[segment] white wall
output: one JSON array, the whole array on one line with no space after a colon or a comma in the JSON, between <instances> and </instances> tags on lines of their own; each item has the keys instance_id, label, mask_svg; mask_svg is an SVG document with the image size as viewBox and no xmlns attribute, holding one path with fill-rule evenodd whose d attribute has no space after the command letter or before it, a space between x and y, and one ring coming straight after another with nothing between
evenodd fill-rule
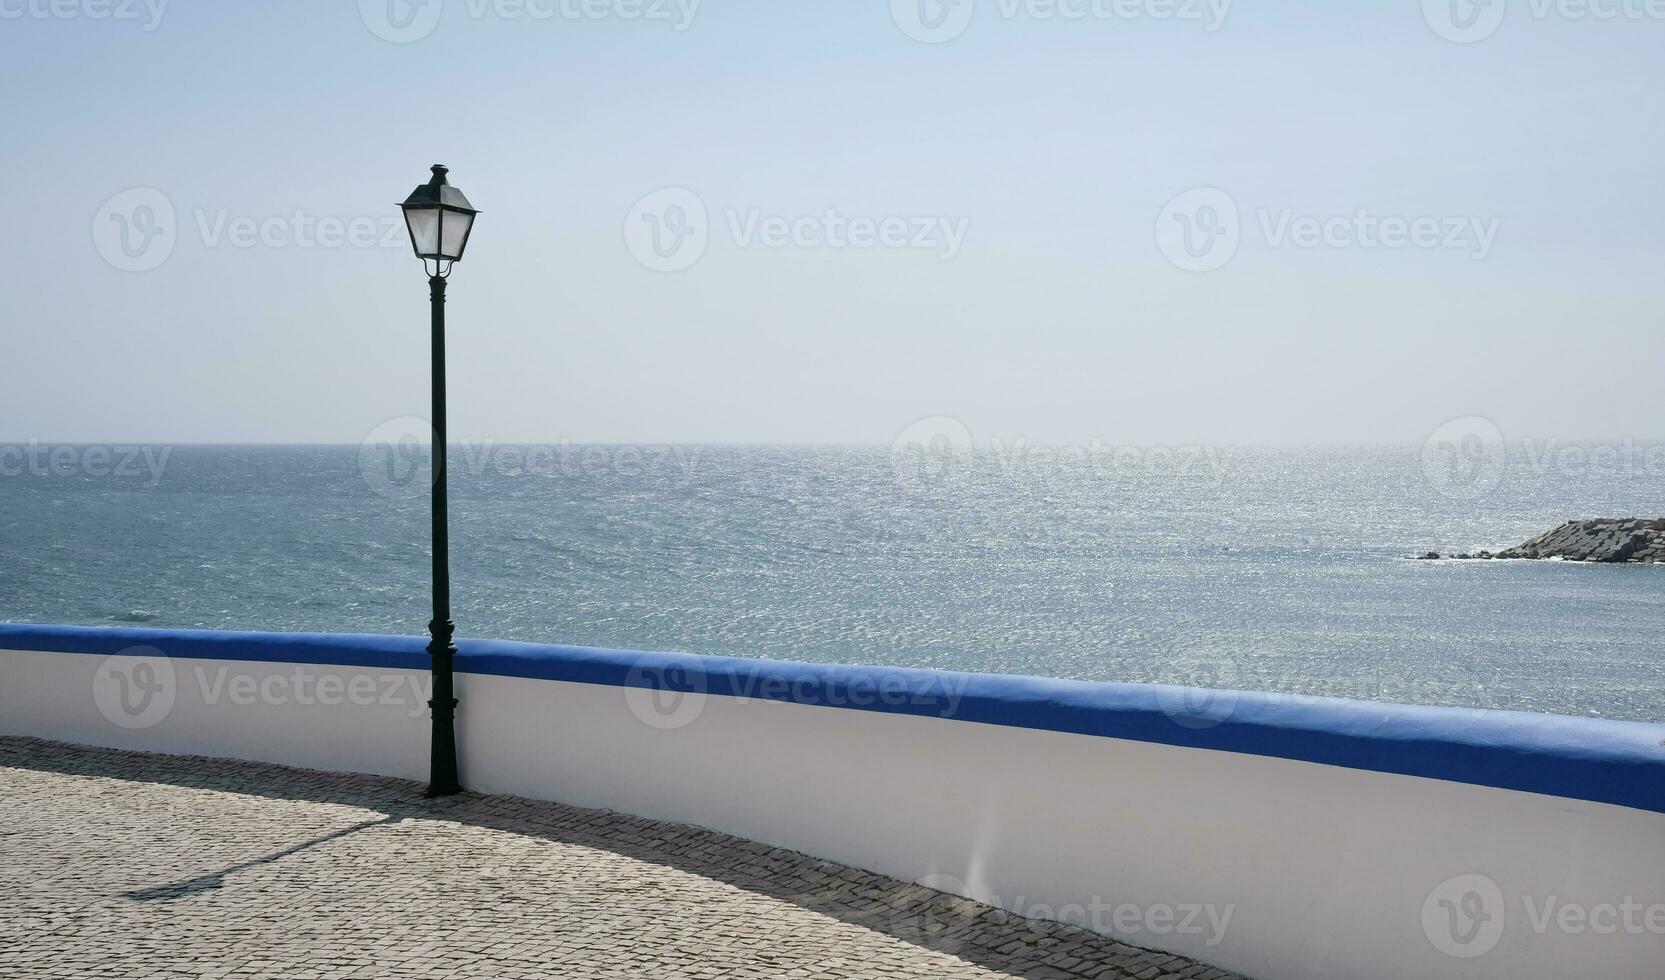
<instances>
[{"instance_id":1,"label":"white wall","mask_svg":"<svg viewBox=\"0 0 1665 980\"><path fill-rule=\"evenodd\" d=\"M709 695L662 696L639 688L466 674L459 676L461 777L470 789L558 800L705 826L972 896L1023 913L1090 923L1139 945L1167 949L1264 980L1665 978L1665 815L1591 802L1248 755L915 716ZM315 675L372 676L382 685L420 683L420 696L329 706L282 698L242 705L204 693L222 670L255 678L294 677L293 665L174 659L178 694L167 717L144 729L113 725L93 694L133 662L86 654L0 652L0 724L5 732L117 747L231 756L321 768L426 778L426 680L418 673L344 667L308 667ZM1605 934L1605 908L1638 903L1638 930ZM1165 906L1181 919L1198 909L1192 933L1160 917Z\"/></svg>"},{"instance_id":2,"label":"white wall","mask_svg":"<svg viewBox=\"0 0 1665 980\"><path fill-rule=\"evenodd\" d=\"M257 760L322 770L365 773L426 780L429 754L428 673L360 667L154 656L105 656L94 654L0 651L0 732L112 748ZM144 696L147 668L163 689Z\"/></svg>"},{"instance_id":3,"label":"white wall","mask_svg":"<svg viewBox=\"0 0 1665 980\"><path fill-rule=\"evenodd\" d=\"M899 877L944 887L1020 912L1196 905L1233 910L1223 939L1145 929L1121 935L1137 945L1167 949L1265 980L1665 978L1665 935L1534 934L1524 897L1590 907L1632 898L1665 907L1665 815L1602 804L1263 757L921 717L690 694L692 721L664 731L644 723L627 700L651 695L637 689L469 675L463 701L493 708L465 713L467 785L481 790L551 798L705 826ZM1504 933L1486 954L1461 960L1436 950L1424 926L1424 906L1432 905L1435 935L1445 927L1435 888L1467 873L1487 875L1501 890ZM1488 941L1482 934L1460 951L1473 951Z\"/></svg>"}]
</instances>

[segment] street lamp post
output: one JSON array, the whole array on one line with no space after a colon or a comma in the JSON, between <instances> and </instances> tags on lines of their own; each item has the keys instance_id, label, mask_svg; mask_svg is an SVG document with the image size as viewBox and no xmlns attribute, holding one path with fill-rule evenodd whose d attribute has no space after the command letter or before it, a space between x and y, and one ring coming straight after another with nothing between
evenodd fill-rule
<instances>
[{"instance_id":1,"label":"street lamp post","mask_svg":"<svg viewBox=\"0 0 1665 980\"><path fill-rule=\"evenodd\" d=\"M455 263L462 259L476 213L460 190L447 183L447 167L435 164L429 182L416 188L401 205L414 250L429 274L431 312L432 458L432 550L433 618L429 623L432 685L431 768L427 796L451 795L460 789L455 741L455 708L453 665L456 649L451 618L448 557L447 468L444 314L446 281Z\"/></svg>"}]
</instances>

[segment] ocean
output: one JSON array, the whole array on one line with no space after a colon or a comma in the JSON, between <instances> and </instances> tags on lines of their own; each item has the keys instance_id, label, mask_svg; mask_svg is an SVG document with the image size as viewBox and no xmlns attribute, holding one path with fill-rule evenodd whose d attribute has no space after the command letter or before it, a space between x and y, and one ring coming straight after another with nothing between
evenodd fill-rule
<instances>
[{"instance_id":1,"label":"ocean","mask_svg":"<svg viewBox=\"0 0 1665 980\"><path fill-rule=\"evenodd\" d=\"M459 635L779 659L876 664L1257 690L1665 722L1665 566L1502 561L1415 561L1413 554L1506 548L1574 517L1665 515L1665 448L1526 443L1493 460L1439 460L1418 447L1053 449L1015 444L931 455L858 447L453 446L450 470L453 604ZM396 441L364 446L0 446L0 621L421 634L430 615L425 451Z\"/></svg>"}]
</instances>

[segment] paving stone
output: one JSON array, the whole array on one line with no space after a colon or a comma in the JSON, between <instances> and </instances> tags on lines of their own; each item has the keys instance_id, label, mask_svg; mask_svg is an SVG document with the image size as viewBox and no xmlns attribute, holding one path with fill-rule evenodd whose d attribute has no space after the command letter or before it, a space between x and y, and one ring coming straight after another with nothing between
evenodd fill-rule
<instances>
[{"instance_id":1,"label":"paving stone","mask_svg":"<svg viewBox=\"0 0 1665 980\"><path fill-rule=\"evenodd\" d=\"M1176 974L1231 978L1188 960L1139 949L1057 923L1037 922L895 880L706 830L514 797L471 794L426 801L415 783L227 760L120 752L19 738L0 738L0 979L72 978L456 978L598 980L887 980L897 978L1095 977L1108 980Z\"/></svg>"}]
</instances>

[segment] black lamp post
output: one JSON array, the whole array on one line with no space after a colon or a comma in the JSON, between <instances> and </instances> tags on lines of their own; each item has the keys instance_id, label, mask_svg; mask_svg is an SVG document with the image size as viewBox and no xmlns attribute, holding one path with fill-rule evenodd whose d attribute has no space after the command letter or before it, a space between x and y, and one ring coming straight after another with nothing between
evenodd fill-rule
<instances>
[{"instance_id":1,"label":"black lamp post","mask_svg":"<svg viewBox=\"0 0 1665 980\"><path fill-rule=\"evenodd\" d=\"M431 309L432 457L433 477L432 530L433 619L429 622L431 663L433 682L431 708L432 722L429 796L449 795L460 791L455 743L453 661L456 650L450 607L448 557L446 409L444 343L444 309L446 280L454 264L462 259L476 213L464 195L446 181L447 167L434 164L429 182L416 188L401 205L415 253L424 261L424 271L434 262L429 277Z\"/></svg>"}]
</instances>

